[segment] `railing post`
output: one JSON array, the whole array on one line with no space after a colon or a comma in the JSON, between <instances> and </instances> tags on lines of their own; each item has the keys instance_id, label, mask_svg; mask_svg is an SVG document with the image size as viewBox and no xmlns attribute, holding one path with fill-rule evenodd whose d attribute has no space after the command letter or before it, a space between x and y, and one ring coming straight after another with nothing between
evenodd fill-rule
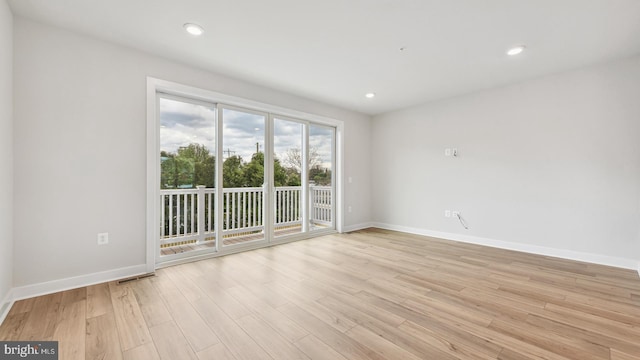
<instances>
[{"instance_id":1,"label":"railing post","mask_svg":"<svg viewBox=\"0 0 640 360\"><path fill-rule=\"evenodd\" d=\"M269 187L269 183L265 181L263 184L263 188L262 201L263 205L262 210L263 208L262 219L262 229L261 233L266 234L267 219L269 219L269 214L267 213L267 209L269 209L264 206L267 202L268 204L267 197L271 196L272 192L270 188Z\"/></svg>"},{"instance_id":2,"label":"railing post","mask_svg":"<svg viewBox=\"0 0 640 360\"><path fill-rule=\"evenodd\" d=\"M310 212L309 217L309 224L312 225L314 224L315 216L316 216L315 211L315 188L312 186L310 186L309 197L309 208Z\"/></svg>"},{"instance_id":3,"label":"railing post","mask_svg":"<svg viewBox=\"0 0 640 360\"><path fill-rule=\"evenodd\" d=\"M204 209L205 203L205 192L206 186L202 185L196 186L197 190L197 201L196 205L197 211L197 220L198 224L197 227L198 237L197 244L203 244L205 237L205 213Z\"/></svg>"}]
</instances>

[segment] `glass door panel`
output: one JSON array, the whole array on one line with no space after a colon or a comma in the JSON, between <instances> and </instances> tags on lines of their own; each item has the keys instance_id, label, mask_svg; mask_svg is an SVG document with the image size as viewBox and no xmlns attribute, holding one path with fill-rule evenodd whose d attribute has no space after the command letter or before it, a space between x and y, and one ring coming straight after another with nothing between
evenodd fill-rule
<instances>
[{"instance_id":1,"label":"glass door panel","mask_svg":"<svg viewBox=\"0 0 640 360\"><path fill-rule=\"evenodd\" d=\"M334 152L335 132L335 128L309 124L309 131L308 175L309 187L309 225L310 231L324 229L335 229L335 190L334 171L335 157Z\"/></svg>"},{"instance_id":2,"label":"glass door panel","mask_svg":"<svg viewBox=\"0 0 640 360\"><path fill-rule=\"evenodd\" d=\"M216 110L214 105L165 95L158 96L160 132L160 219L159 262L206 251L216 251L216 243L214 222L215 216L215 179L216 157L215 125Z\"/></svg>"},{"instance_id":3,"label":"glass door panel","mask_svg":"<svg viewBox=\"0 0 640 360\"><path fill-rule=\"evenodd\" d=\"M222 208L222 227L221 231L223 247L235 247L245 244L265 241L266 196L264 192L265 188L265 143L266 115L239 109L224 107L221 109L222 143L222 179L223 185L222 198L219 203Z\"/></svg>"},{"instance_id":4,"label":"glass door panel","mask_svg":"<svg viewBox=\"0 0 640 360\"><path fill-rule=\"evenodd\" d=\"M275 238L300 233L306 230L306 224L302 224L304 204L302 177L304 152L303 148L304 124L293 121L274 118L274 137L273 141L274 147L273 167L275 191L274 198L275 211L273 228Z\"/></svg>"}]
</instances>

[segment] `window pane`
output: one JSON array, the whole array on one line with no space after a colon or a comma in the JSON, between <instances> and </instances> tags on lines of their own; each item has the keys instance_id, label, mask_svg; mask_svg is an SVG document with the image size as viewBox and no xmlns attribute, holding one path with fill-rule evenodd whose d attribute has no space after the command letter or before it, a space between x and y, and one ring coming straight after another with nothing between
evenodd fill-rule
<instances>
[{"instance_id":1,"label":"window pane","mask_svg":"<svg viewBox=\"0 0 640 360\"><path fill-rule=\"evenodd\" d=\"M168 99L160 98L160 138L161 160L161 189L193 188L198 185L204 185L209 188L215 187L215 108Z\"/></svg>"},{"instance_id":2,"label":"window pane","mask_svg":"<svg viewBox=\"0 0 640 360\"><path fill-rule=\"evenodd\" d=\"M303 124L275 118L274 123L274 173L275 195L274 233L276 237L298 233L302 232L302 188L301 183L303 131Z\"/></svg>"},{"instance_id":3,"label":"window pane","mask_svg":"<svg viewBox=\"0 0 640 360\"><path fill-rule=\"evenodd\" d=\"M309 166L309 174L310 208L311 214L310 229L333 228L333 206L334 202L333 185L333 163L334 135L335 129L333 128L315 125L310 125L309 130L309 154L308 158Z\"/></svg>"},{"instance_id":4,"label":"window pane","mask_svg":"<svg viewBox=\"0 0 640 360\"><path fill-rule=\"evenodd\" d=\"M265 202L263 185L264 181L264 169L265 159L264 152L266 116L258 114L225 108L222 113L223 135L222 143L223 147L223 229L224 237L223 246L232 246L252 241L265 240L264 230Z\"/></svg>"},{"instance_id":5,"label":"window pane","mask_svg":"<svg viewBox=\"0 0 640 360\"><path fill-rule=\"evenodd\" d=\"M215 170L216 166L215 123L216 107L161 97L159 101L160 142L160 202L161 229L160 252L161 256L177 254L198 250L210 250L215 248Z\"/></svg>"}]
</instances>

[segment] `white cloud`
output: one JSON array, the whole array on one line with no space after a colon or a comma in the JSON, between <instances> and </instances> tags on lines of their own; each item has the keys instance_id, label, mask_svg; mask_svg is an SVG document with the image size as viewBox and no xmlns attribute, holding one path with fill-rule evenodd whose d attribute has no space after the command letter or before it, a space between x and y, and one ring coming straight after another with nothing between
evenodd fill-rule
<instances>
[{"instance_id":1,"label":"white cloud","mask_svg":"<svg viewBox=\"0 0 640 360\"><path fill-rule=\"evenodd\" d=\"M209 107L162 98L160 100L160 127L161 151L174 153L182 146L186 146L192 143L203 144L209 149L211 153L215 153L215 109Z\"/></svg>"},{"instance_id":2,"label":"white cloud","mask_svg":"<svg viewBox=\"0 0 640 360\"><path fill-rule=\"evenodd\" d=\"M211 153L215 155L216 150L215 141L215 127L216 109L208 106L161 98L160 103L160 129L161 151L175 153L180 147L195 143L202 144L208 148ZM265 139L265 126L266 120L264 116L230 109L223 109L223 158L233 155L240 155L247 163L255 152L257 143L260 151L264 151ZM274 153L282 162L288 149L295 148L301 148L303 124L292 121L276 119L274 125ZM309 129L309 146L316 149L325 167L332 168L331 162L333 129L328 127L311 125Z\"/></svg>"}]
</instances>

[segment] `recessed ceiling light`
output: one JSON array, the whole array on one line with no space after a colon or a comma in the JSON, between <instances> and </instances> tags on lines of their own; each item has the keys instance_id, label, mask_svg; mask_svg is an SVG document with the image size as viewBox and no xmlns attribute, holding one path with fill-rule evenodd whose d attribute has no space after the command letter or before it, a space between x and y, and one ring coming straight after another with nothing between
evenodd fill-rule
<instances>
[{"instance_id":1,"label":"recessed ceiling light","mask_svg":"<svg viewBox=\"0 0 640 360\"><path fill-rule=\"evenodd\" d=\"M517 55L521 53L525 50L526 47L523 45L519 45L514 47L513 47L508 50L507 53L509 56L513 56Z\"/></svg>"},{"instance_id":2,"label":"recessed ceiling light","mask_svg":"<svg viewBox=\"0 0 640 360\"><path fill-rule=\"evenodd\" d=\"M200 26L196 24L190 23L186 23L183 25L185 30L192 35L197 36L199 36L203 34L204 33L204 29Z\"/></svg>"},{"instance_id":3,"label":"recessed ceiling light","mask_svg":"<svg viewBox=\"0 0 640 360\"><path fill-rule=\"evenodd\" d=\"M366 98L373 98L377 95L375 93L371 92L367 93L365 95Z\"/></svg>"}]
</instances>

